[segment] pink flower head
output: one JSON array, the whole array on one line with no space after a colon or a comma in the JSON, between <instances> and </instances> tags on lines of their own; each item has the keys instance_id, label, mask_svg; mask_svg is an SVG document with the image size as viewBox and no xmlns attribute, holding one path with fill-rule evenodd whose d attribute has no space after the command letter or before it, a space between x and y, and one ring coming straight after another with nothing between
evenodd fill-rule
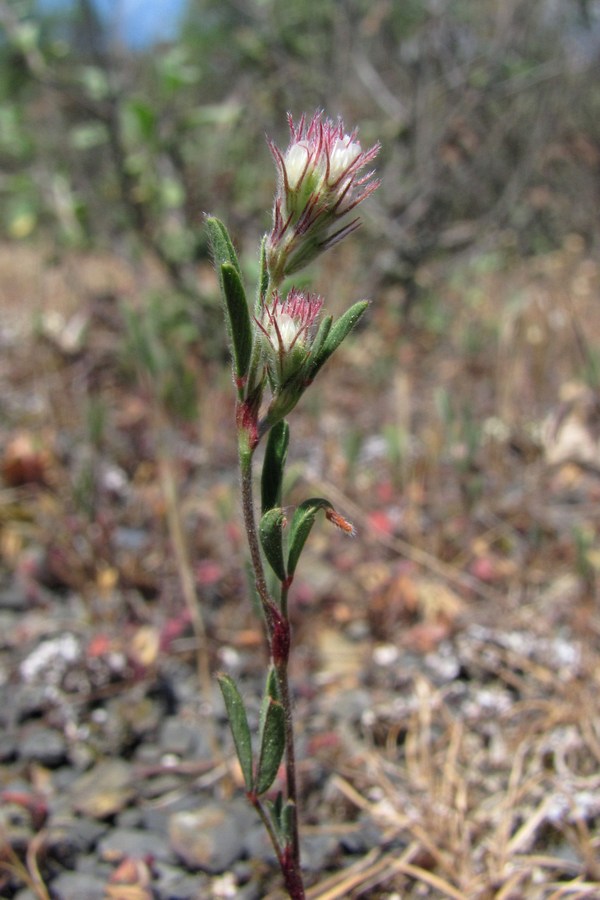
<instances>
[{"instance_id":1,"label":"pink flower head","mask_svg":"<svg viewBox=\"0 0 600 900\"><path fill-rule=\"evenodd\" d=\"M346 133L342 120L336 122L323 118L323 112L317 111L309 123L303 115L297 125L288 117L291 134L290 144L284 154L272 141L267 141L278 169L278 185L273 214L273 227L267 242L267 262L271 278L275 284L304 266L320 253L340 240L360 225L358 216L344 225L339 221L375 190L381 182L373 179L373 170L361 175L363 168L374 159L379 150L379 142L365 152L357 139L357 132Z\"/></svg>"},{"instance_id":2,"label":"pink flower head","mask_svg":"<svg viewBox=\"0 0 600 900\"><path fill-rule=\"evenodd\" d=\"M297 372L305 360L311 344L311 329L317 319L324 302L320 296L292 288L283 302L275 292L273 302L264 308L262 320L257 322L265 338L263 342L267 357L267 364L276 383L282 385Z\"/></svg>"}]
</instances>

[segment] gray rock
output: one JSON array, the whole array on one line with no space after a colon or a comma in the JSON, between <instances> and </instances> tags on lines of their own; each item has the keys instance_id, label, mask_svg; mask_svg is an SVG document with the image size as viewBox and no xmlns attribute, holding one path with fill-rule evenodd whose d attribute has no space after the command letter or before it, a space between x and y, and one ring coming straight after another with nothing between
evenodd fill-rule
<instances>
[{"instance_id":1,"label":"gray rock","mask_svg":"<svg viewBox=\"0 0 600 900\"><path fill-rule=\"evenodd\" d=\"M98 852L103 858L111 859L129 856L140 858L150 857L167 862L173 862L173 856L166 840L158 834L140 829L128 828L115 828L108 832L100 841L98 845Z\"/></svg>"},{"instance_id":2,"label":"gray rock","mask_svg":"<svg viewBox=\"0 0 600 900\"><path fill-rule=\"evenodd\" d=\"M203 897L208 897L212 895L210 888L210 877L202 873L190 874L175 866L158 862L153 865L154 878L152 884L157 900L198 900Z\"/></svg>"},{"instance_id":3,"label":"gray rock","mask_svg":"<svg viewBox=\"0 0 600 900\"><path fill-rule=\"evenodd\" d=\"M60 874L51 884L52 896L57 900L104 900L106 881L89 874L67 871Z\"/></svg>"},{"instance_id":4,"label":"gray rock","mask_svg":"<svg viewBox=\"0 0 600 900\"><path fill-rule=\"evenodd\" d=\"M46 843L48 848L52 855L58 859L64 864L72 863L80 854L91 852L102 836L107 832L108 826L93 819L74 817L58 823L49 825Z\"/></svg>"},{"instance_id":5,"label":"gray rock","mask_svg":"<svg viewBox=\"0 0 600 900\"><path fill-rule=\"evenodd\" d=\"M303 870L311 872L321 872L332 862L339 851L339 840L332 834L323 834L319 835L310 835L303 837L301 845L301 861Z\"/></svg>"},{"instance_id":6,"label":"gray rock","mask_svg":"<svg viewBox=\"0 0 600 900\"><path fill-rule=\"evenodd\" d=\"M252 810L236 803L224 806L215 803L211 803L199 809L173 813L169 820L169 837L172 849L190 869L201 869L214 874L225 872L242 854L244 845L244 833L249 821L248 812L252 817Z\"/></svg>"},{"instance_id":7,"label":"gray rock","mask_svg":"<svg viewBox=\"0 0 600 900\"><path fill-rule=\"evenodd\" d=\"M163 723L161 728L159 740L161 748L164 753L172 753L181 757L185 757L190 755L195 742L195 738L193 727L189 723L182 721L176 717L168 717Z\"/></svg>"},{"instance_id":8,"label":"gray rock","mask_svg":"<svg viewBox=\"0 0 600 900\"><path fill-rule=\"evenodd\" d=\"M0 609L5 610L17 611L21 612L27 610L29 603L24 590L17 585L13 585L0 590Z\"/></svg>"},{"instance_id":9,"label":"gray rock","mask_svg":"<svg viewBox=\"0 0 600 900\"><path fill-rule=\"evenodd\" d=\"M43 714L46 710L48 702L45 688L43 686L23 684L17 684L11 690L8 708L0 713L5 721L7 712L14 721L19 722L23 722L32 717L38 715Z\"/></svg>"},{"instance_id":10,"label":"gray rock","mask_svg":"<svg viewBox=\"0 0 600 900\"><path fill-rule=\"evenodd\" d=\"M375 847L380 846L382 839L382 833L378 827L369 816L363 816L356 824L356 829L341 836L340 843L344 851L351 854L363 854Z\"/></svg>"},{"instance_id":11,"label":"gray rock","mask_svg":"<svg viewBox=\"0 0 600 900\"><path fill-rule=\"evenodd\" d=\"M162 797L182 788L182 779L177 773L166 773L153 776L142 781L140 785L140 794L144 799L151 800Z\"/></svg>"},{"instance_id":12,"label":"gray rock","mask_svg":"<svg viewBox=\"0 0 600 900\"><path fill-rule=\"evenodd\" d=\"M0 763L7 763L14 760L17 756L17 740L16 735L8 733L0 733Z\"/></svg>"},{"instance_id":13,"label":"gray rock","mask_svg":"<svg viewBox=\"0 0 600 900\"><path fill-rule=\"evenodd\" d=\"M171 753L186 759L210 758L213 754L209 739L208 728L199 721L187 721L172 715L164 721L160 733L159 742L162 753Z\"/></svg>"},{"instance_id":14,"label":"gray rock","mask_svg":"<svg viewBox=\"0 0 600 900\"><path fill-rule=\"evenodd\" d=\"M117 816L116 823L119 828L130 829L138 828L142 823L142 818L141 811L135 808L129 808L124 810Z\"/></svg>"},{"instance_id":15,"label":"gray rock","mask_svg":"<svg viewBox=\"0 0 600 900\"><path fill-rule=\"evenodd\" d=\"M180 792L168 798L163 797L157 805L145 805L142 810L142 827L159 833L165 836L168 834L169 822L172 815L177 812L190 811L197 811L199 803L198 795L188 791Z\"/></svg>"},{"instance_id":16,"label":"gray rock","mask_svg":"<svg viewBox=\"0 0 600 900\"><path fill-rule=\"evenodd\" d=\"M30 762L36 762L49 768L53 768L63 763L67 755L67 746L64 736L56 730L42 726L31 726L25 733L21 740L19 747L19 755L21 759Z\"/></svg>"},{"instance_id":17,"label":"gray rock","mask_svg":"<svg viewBox=\"0 0 600 900\"><path fill-rule=\"evenodd\" d=\"M134 781L131 766L124 761L115 759L102 762L79 778L73 785L74 806L76 810L84 815L94 819L102 819L121 811L135 795Z\"/></svg>"},{"instance_id":18,"label":"gray rock","mask_svg":"<svg viewBox=\"0 0 600 900\"><path fill-rule=\"evenodd\" d=\"M257 818L252 822L244 835L243 845L245 854L252 860L260 860L273 865L277 865L277 859L273 848L268 836L262 823Z\"/></svg>"},{"instance_id":19,"label":"gray rock","mask_svg":"<svg viewBox=\"0 0 600 900\"><path fill-rule=\"evenodd\" d=\"M19 617L15 613L4 611L0 609L0 648L10 648L16 639L13 637Z\"/></svg>"}]
</instances>

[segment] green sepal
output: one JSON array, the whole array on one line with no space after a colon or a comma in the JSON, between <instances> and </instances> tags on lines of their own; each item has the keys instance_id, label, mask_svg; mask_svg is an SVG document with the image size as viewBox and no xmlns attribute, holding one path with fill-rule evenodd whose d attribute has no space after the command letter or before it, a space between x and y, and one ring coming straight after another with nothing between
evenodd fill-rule
<instances>
[{"instance_id":1,"label":"green sepal","mask_svg":"<svg viewBox=\"0 0 600 900\"><path fill-rule=\"evenodd\" d=\"M368 307L370 301L359 301L343 314L334 324L330 326L320 348L316 354L314 350L314 344L307 366L307 373L311 381L320 369L356 325Z\"/></svg>"},{"instance_id":2,"label":"green sepal","mask_svg":"<svg viewBox=\"0 0 600 900\"><path fill-rule=\"evenodd\" d=\"M226 263L233 265L241 279L242 273L238 258L227 230L225 226L217 217L208 216L205 221L209 236L215 266L218 272L221 266Z\"/></svg>"},{"instance_id":3,"label":"green sepal","mask_svg":"<svg viewBox=\"0 0 600 900\"><path fill-rule=\"evenodd\" d=\"M284 513L280 507L275 507L266 511L261 519L259 527L259 534L264 553L271 567L282 583L286 578L285 563L283 553L283 535Z\"/></svg>"},{"instance_id":4,"label":"green sepal","mask_svg":"<svg viewBox=\"0 0 600 900\"><path fill-rule=\"evenodd\" d=\"M313 526L318 510L330 510L334 508L328 500L321 498L310 498L303 502L295 511L290 528L287 568L288 578L292 578L305 543Z\"/></svg>"},{"instance_id":5,"label":"green sepal","mask_svg":"<svg viewBox=\"0 0 600 900\"><path fill-rule=\"evenodd\" d=\"M251 361L253 336L246 296L239 272L231 262L221 263L221 282L228 315L230 337L234 361L234 369L237 379L243 379L247 373Z\"/></svg>"},{"instance_id":6,"label":"green sepal","mask_svg":"<svg viewBox=\"0 0 600 900\"><path fill-rule=\"evenodd\" d=\"M283 474L286 460L289 442L289 427L285 421L281 419L269 432L263 465L261 483L261 507L263 513L281 504Z\"/></svg>"},{"instance_id":7,"label":"green sepal","mask_svg":"<svg viewBox=\"0 0 600 900\"><path fill-rule=\"evenodd\" d=\"M231 677L225 674L219 674L217 677L223 696L237 755L243 775L247 792L253 791L253 777L252 752L250 731L246 712L241 695L235 683Z\"/></svg>"},{"instance_id":8,"label":"green sepal","mask_svg":"<svg viewBox=\"0 0 600 900\"><path fill-rule=\"evenodd\" d=\"M266 699L266 706L261 734L259 757L256 775L255 786L255 793L259 796L269 790L275 780L283 757L285 746L285 713L280 701L267 694Z\"/></svg>"}]
</instances>

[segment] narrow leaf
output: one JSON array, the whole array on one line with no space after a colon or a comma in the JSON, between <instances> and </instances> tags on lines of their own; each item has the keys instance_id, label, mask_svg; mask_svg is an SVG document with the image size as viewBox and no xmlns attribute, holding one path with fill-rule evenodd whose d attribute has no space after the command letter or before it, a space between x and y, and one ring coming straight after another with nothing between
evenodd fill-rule
<instances>
[{"instance_id":1,"label":"narrow leaf","mask_svg":"<svg viewBox=\"0 0 600 900\"><path fill-rule=\"evenodd\" d=\"M258 284L258 288L255 314L258 316L267 299L266 296L269 283L269 276L266 258L266 249L267 235L265 235L261 243L260 252L260 264Z\"/></svg>"},{"instance_id":2,"label":"narrow leaf","mask_svg":"<svg viewBox=\"0 0 600 900\"><path fill-rule=\"evenodd\" d=\"M272 700L276 701L280 701L276 672L274 666L270 665L268 673L261 705L259 720L259 739L262 743L262 736L264 731L266 715L269 705Z\"/></svg>"},{"instance_id":3,"label":"narrow leaf","mask_svg":"<svg viewBox=\"0 0 600 900\"><path fill-rule=\"evenodd\" d=\"M262 516L259 527L260 540L267 560L280 581L285 581L286 577L285 565L283 553L283 530L284 516L282 508L276 507L269 510Z\"/></svg>"},{"instance_id":4,"label":"narrow leaf","mask_svg":"<svg viewBox=\"0 0 600 900\"><path fill-rule=\"evenodd\" d=\"M333 316L327 316L322 319L318 330L312 343L308 367L311 368L311 361L319 359L326 339L330 332L333 322Z\"/></svg>"},{"instance_id":5,"label":"narrow leaf","mask_svg":"<svg viewBox=\"0 0 600 900\"><path fill-rule=\"evenodd\" d=\"M234 265L230 263L222 263L221 270L223 292L227 308L236 376L241 379L246 375L249 367L252 351L252 331L246 296L240 276Z\"/></svg>"},{"instance_id":6,"label":"narrow leaf","mask_svg":"<svg viewBox=\"0 0 600 900\"><path fill-rule=\"evenodd\" d=\"M228 232L224 224L220 220L215 217L207 217L205 221L208 232L215 266L218 272L224 263L228 263L234 266L240 276L242 275L240 264Z\"/></svg>"},{"instance_id":7,"label":"narrow leaf","mask_svg":"<svg viewBox=\"0 0 600 900\"><path fill-rule=\"evenodd\" d=\"M256 778L256 793L260 795L269 789L275 780L283 756L285 745L285 717L283 708L280 702L269 697L264 722Z\"/></svg>"},{"instance_id":8,"label":"narrow leaf","mask_svg":"<svg viewBox=\"0 0 600 900\"><path fill-rule=\"evenodd\" d=\"M295 511L290 528L288 560L287 569L289 579L293 576L299 559L305 543L312 528L318 511L323 510L333 509L332 505L328 500L321 498L310 498L303 502Z\"/></svg>"},{"instance_id":9,"label":"narrow leaf","mask_svg":"<svg viewBox=\"0 0 600 900\"><path fill-rule=\"evenodd\" d=\"M240 693L233 679L229 675L221 674L217 678L223 695L238 759L242 770L247 791L251 791L253 787L252 754L250 730L244 704Z\"/></svg>"},{"instance_id":10,"label":"narrow leaf","mask_svg":"<svg viewBox=\"0 0 600 900\"><path fill-rule=\"evenodd\" d=\"M206 221L215 267L220 281L221 291L226 311L226 325L234 362L234 371L238 380L243 378L248 372L252 350L252 330L247 302L243 286L241 269L238 258L225 225L215 217L207 217ZM242 396L241 386L238 385L238 390Z\"/></svg>"},{"instance_id":11,"label":"narrow leaf","mask_svg":"<svg viewBox=\"0 0 600 900\"><path fill-rule=\"evenodd\" d=\"M273 427L269 433L262 470L261 491L262 509L263 513L276 506L281 506L281 499L283 475L289 442L289 427L283 419Z\"/></svg>"},{"instance_id":12,"label":"narrow leaf","mask_svg":"<svg viewBox=\"0 0 600 900\"><path fill-rule=\"evenodd\" d=\"M295 805L293 801L288 800L282 808L279 817L279 826L278 831L281 836L282 844L285 846L290 844L292 840L293 830L293 814Z\"/></svg>"},{"instance_id":13,"label":"narrow leaf","mask_svg":"<svg viewBox=\"0 0 600 900\"><path fill-rule=\"evenodd\" d=\"M324 364L356 325L369 305L368 301L359 301L348 310L330 327L320 350L318 354L312 353L309 363L309 374L312 379Z\"/></svg>"},{"instance_id":14,"label":"narrow leaf","mask_svg":"<svg viewBox=\"0 0 600 900\"><path fill-rule=\"evenodd\" d=\"M278 791L275 800L266 799L263 804L269 815L273 829L277 837L278 845L282 848L288 843L287 836L281 829L281 823L283 812L283 796L281 791Z\"/></svg>"}]
</instances>

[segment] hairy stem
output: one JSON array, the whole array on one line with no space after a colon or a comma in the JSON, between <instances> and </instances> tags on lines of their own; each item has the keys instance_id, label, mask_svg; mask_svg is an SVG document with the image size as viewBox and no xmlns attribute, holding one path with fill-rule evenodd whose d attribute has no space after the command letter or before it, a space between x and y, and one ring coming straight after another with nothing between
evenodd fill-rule
<instances>
[{"instance_id":1,"label":"hairy stem","mask_svg":"<svg viewBox=\"0 0 600 900\"><path fill-rule=\"evenodd\" d=\"M275 667L281 702L285 716L285 742L287 799L292 805L291 846L281 847L265 811L258 801L255 805L271 839L283 874L287 891L292 900L304 900L305 894L300 866L299 831L297 809L297 797L293 718L288 676L288 652L274 660L274 635L279 620L283 614L284 628L289 628L287 617L287 589L282 590L282 609L276 609L267 586L256 524L252 478L253 451L248 449L244 441L240 438L240 453L241 489L243 517L250 553L256 587L265 617L270 657Z\"/></svg>"},{"instance_id":2,"label":"hairy stem","mask_svg":"<svg viewBox=\"0 0 600 900\"><path fill-rule=\"evenodd\" d=\"M300 863L299 832L297 802L297 794L293 714L289 688L287 661L277 668L277 678L281 701L285 716L286 777L288 798L292 803L292 859L295 866L299 871Z\"/></svg>"},{"instance_id":3,"label":"hairy stem","mask_svg":"<svg viewBox=\"0 0 600 900\"><path fill-rule=\"evenodd\" d=\"M255 518L252 479L252 463L253 455L252 451L240 451L241 493L243 518L251 559L256 588L260 599L267 626L270 647L274 621L273 616L273 602L270 597L266 582Z\"/></svg>"}]
</instances>

